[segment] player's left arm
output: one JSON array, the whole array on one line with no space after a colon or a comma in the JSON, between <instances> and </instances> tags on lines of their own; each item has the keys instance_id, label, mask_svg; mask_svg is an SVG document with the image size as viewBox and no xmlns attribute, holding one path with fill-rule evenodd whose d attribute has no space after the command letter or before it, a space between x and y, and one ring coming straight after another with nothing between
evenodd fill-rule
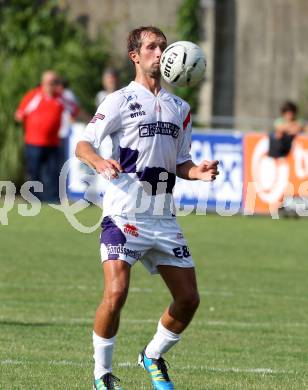
<instances>
[{"instance_id":1,"label":"player's left arm","mask_svg":"<svg viewBox=\"0 0 308 390\"><path fill-rule=\"evenodd\" d=\"M198 165L194 164L192 160L187 161L178 165L176 171L177 176L183 179L190 180L214 181L219 173L218 170L218 166L219 162L217 160L211 161L204 160Z\"/></svg>"},{"instance_id":2,"label":"player's left arm","mask_svg":"<svg viewBox=\"0 0 308 390\"><path fill-rule=\"evenodd\" d=\"M192 121L189 107L186 102L185 115L183 121L183 127L180 136L177 154L177 158L176 175L182 179L191 180L196 180L211 181L215 180L217 175L219 174L218 169L219 161L211 161L203 160L200 164L196 165L192 160L190 155L191 143Z\"/></svg>"}]
</instances>

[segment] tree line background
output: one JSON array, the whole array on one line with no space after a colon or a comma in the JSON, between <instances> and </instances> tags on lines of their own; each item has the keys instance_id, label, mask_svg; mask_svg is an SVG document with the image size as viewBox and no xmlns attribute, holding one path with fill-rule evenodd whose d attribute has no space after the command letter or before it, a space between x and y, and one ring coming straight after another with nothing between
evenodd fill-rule
<instances>
[{"instance_id":1,"label":"tree line background","mask_svg":"<svg viewBox=\"0 0 308 390\"><path fill-rule=\"evenodd\" d=\"M53 69L70 82L70 86L79 98L82 107L89 112L94 112L94 96L101 87L100 82L101 72L108 59L106 42L101 36L94 40L89 39L83 27L75 23L68 22L66 12L58 9L58 2L54 0L43 1L17 0L12 0L0 3L0 145L1 162L0 167L0 180L11 180L17 182L22 182L24 173L22 148L23 140L23 131L21 125L15 123L13 118L17 106L25 92L39 84L41 75L44 70Z\"/></svg>"},{"instance_id":2,"label":"tree line background","mask_svg":"<svg viewBox=\"0 0 308 390\"><path fill-rule=\"evenodd\" d=\"M112 59L112 49L109 44L108 37L102 35L90 40L84 27L76 22L69 22L67 13L64 8L59 8L59 0L0 0L0 153L1 157L0 172L0 180L10 180L18 184L22 183L24 179L24 163L22 150L23 142L23 130L21 125L14 122L14 113L22 97L29 89L33 88L39 84L42 72L48 69L54 69L69 82L70 87L78 98L83 109L90 113L95 110L94 97L101 88L101 76L102 70ZM177 16L177 35L179 40L199 41L200 22L199 0L182 0ZM193 113L197 111L199 87L190 88L176 88L174 92L189 102ZM124 61L117 67L120 72L123 83L127 83L132 76L132 68L128 67L128 61Z\"/></svg>"}]
</instances>

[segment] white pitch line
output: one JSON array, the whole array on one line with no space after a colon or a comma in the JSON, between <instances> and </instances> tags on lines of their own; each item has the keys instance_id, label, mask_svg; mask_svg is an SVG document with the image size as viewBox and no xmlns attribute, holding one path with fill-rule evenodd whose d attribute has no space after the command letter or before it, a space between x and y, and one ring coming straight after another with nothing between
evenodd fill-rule
<instances>
[{"instance_id":1,"label":"white pitch line","mask_svg":"<svg viewBox=\"0 0 308 390\"><path fill-rule=\"evenodd\" d=\"M185 366L177 366L177 369L186 370L203 370L207 371L224 372L248 373L274 374L278 374L295 373L292 371L278 370L274 370L270 368L237 368L233 367L227 368L220 368L205 366L201 366L187 365ZM136 366L137 365L131 362L123 362L118 364L119 367L128 368L135 368Z\"/></svg>"},{"instance_id":2,"label":"white pitch line","mask_svg":"<svg viewBox=\"0 0 308 390\"><path fill-rule=\"evenodd\" d=\"M298 373L294 371L280 370L268 368L248 368L228 367L222 368L205 366L201 366L189 365L184 366L180 365L182 366L177 366L177 369L185 370L208 371L214 372L235 373L240 373L265 374L295 374ZM135 368L137 364L130 362L122 362L117 364L118 367L125 368Z\"/></svg>"},{"instance_id":3,"label":"white pitch line","mask_svg":"<svg viewBox=\"0 0 308 390\"><path fill-rule=\"evenodd\" d=\"M201 365L202 366L194 365L180 365L176 368L181 370L196 371L208 371L212 372L233 373L261 374L263 375L270 374L278 375L285 374L297 374L298 372L287 370L281 370L269 368L249 368L227 367L213 367ZM5 360L0 360L0 365L30 365L35 364L44 365L71 366L84 367L88 367L93 364L89 362L81 362L66 360L33 361L21 360L7 359ZM121 362L115 365L121 368L137 368L137 363L128 362Z\"/></svg>"},{"instance_id":4,"label":"white pitch line","mask_svg":"<svg viewBox=\"0 0 308 390\"><path fill-rule=\"evenodd\" d=\"M282 323L260 322L239 322L229 321L231 322L225 321L194 321L197 326L199 322L200 325L204 324L210 326L215 326L236 327L265 327L286 328L290 328L301 327L305 328L308 327L307 323Z\"/></svg>"},{"instance_id":5,"label":"white pitch line","mask_svg":"<svg viewBox=\"0 0 308 390\"><path fill-rule=\"evenodd\" d=\"M212 295L216 296L214 295L225 297L233 297L234 295L234 293L225 291L217 291L203 290L199 290L199 294L202 296L203 295L205 296Z\"/></svg>"},{"instance_id":6,"label":"white pitch line","mask_svg":"<svg viewBox=\"0 0 308 390\"><path fill-rule=\"evenodd\" d=\"M47 364L56 365L73 366L86 367L91 365L91 363L78 362L66 360L59 360L61 361L54 360L50 360L52 361L48 361Z\"/></svg>"},{"instance_id":7,"label":"white pitch line","mask_svg":"<svg viewBox=\"0 0 308 390\"><path fill-rule=\"evenodd\" d=\"M231 322L225 321L203 321L197 320L192 322L192 326L207 326L214 327L218 326L225 327L234 327L243 328L247 327L247 328L251 327L258 328L268 327L283 328L292 328L299 327L308 328L308 323L282 323L260 322L235 322L229 321ZM127 323L135 324L152 323L156 323L159 321L156 319L123 319L122 322Z\"/></svg>"},{"instance_id":8,"label":"white pitch line","mask_svg":"<svg viewBox=\"0 0 308 390\"><path fill-rule=\"evenodd\" d=\"M25 365L40 364L40 365L44 364L49 365L71 366L86 367L91 366L91 363L78 362L74 361L66 360L57 360L41 361L43 360L38 361L32 360L34 361L23 360L19 360L8 359L4 360L0 360L0 364L3 365Z\"/></svg>"},{"instance_id":9,"label":"white pitch line","mask_svg":"<svg viewBox=\"0 0 308 390\"><path fill-rule=\"evenodd\" d=\"M136 293L151 293L155 291L151 288L144 288L134 287L130 287L129 292Z\"/></svg>"},{"instance_id":10,"label":"white pitch line","mask_svg":"<svg viewBox=\"0 0 308 390\"><path fill-rule=\"evenodd\" d=\"M6 288L24 290L42 290L51 289L54 291L78 290L85 291L96 291L96 288L92 288L91 286L85 285L75 284L77 285L71 284L65 284L67 285L52 283L36 283L35 285L22 283L21 284L13 283L0 283L0 288ZM235 295L231 292L221 291L217 291L199 290L200 295L213 295L224 296L229 297ZM130 287L129 292L134 293L152 293L156 291L155 289L151 288ZM165 291L166 295L168 292L166 289Z\"/></svg>"},{"instance_id":11,"label":"white pitch line","mask_svg":"<svg viewBox=\"0 0 308 390\"><path fill-rule=\"evenodd\" d=\"M22 365L23 363L23 361L19 361L10 359L5 359L7 360L0 360L0 364L3 365Z\"/></svg>"},{"instance_id":12,"label":"white pitch line","mask_svg":"<svg viewBox=\"0 0 308 390\"><path fill-rule=\"evenodd\" d=\"M193 366L189 365L187 366L182 366L181 369L186 370L199 370L216 372L231 373L241 373L262 374L295 374L297 373L295 371L279 370L268 368L249 368L227 367L223 368L204 366Z\"/></svg>"}]
</instances>

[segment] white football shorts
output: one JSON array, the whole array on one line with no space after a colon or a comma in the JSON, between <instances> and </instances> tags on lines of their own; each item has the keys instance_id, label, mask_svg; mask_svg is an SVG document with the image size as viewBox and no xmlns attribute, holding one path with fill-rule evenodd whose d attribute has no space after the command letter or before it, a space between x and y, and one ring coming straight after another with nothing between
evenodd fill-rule
<instances>
[{"instance_id":1,"label":"white football shorts","mask_svg":"<svg viewBox=\"0 0 308 390\"><path fill-rule=\"evenodd\" d=\"M187 243L175 218L169 219L149 218L131 219L121 216L104 217L102 224L103 229L100 236L101 248L101 258L102 262L109 260L115 260L119 259L127 262L131 265L139 261L153 274L158 273L157 265L168 265L185 268L195 267Z\"/></svg>"}]
</instances>

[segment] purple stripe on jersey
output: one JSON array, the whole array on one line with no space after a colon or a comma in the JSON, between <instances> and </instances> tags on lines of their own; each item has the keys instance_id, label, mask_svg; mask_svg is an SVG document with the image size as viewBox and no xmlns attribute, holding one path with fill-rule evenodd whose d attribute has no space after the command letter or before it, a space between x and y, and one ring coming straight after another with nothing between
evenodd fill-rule
<instances>
[{"instance_id":1,"label":"purple stripe on jersey","mask_svg":"<svg viewBox=\"0 0 308 390\"><path fill-rule=\"evenodd\" d=\"M141 172L137 172L137 175L140 181L148 182L151 186L152 193L151 194L152 196L157 195L163 193L172 193L173 188L175 184L176 179L176 175L167 171L163 168L159 167L147 167ZM144 186L145 190L147 190L147 186Z\"/></svg>"},{"instance_id":2,"label":"purple stripe on jersey","mask_svg":"<svg viewBox=\"0 0 308 390\"><path fill-rule=\"evenodd\" d=\"M136 164L138 157L139 153L138 150L133 150L129 148L121 148L120 146L120 164L123 169L124 173L132 173L136 172Z\"/></svg>"},{"instance_id":3,"label":"purple stripe on jersey","mask_svg":"<svg viewBox=\"0 0 308 390\"><path fill-rule=\"evenodd\" d=\"M121 230L110 217L104 217L102 224L103 230L102 230L100 238L100 242L106 246L108 251L108 248L113 249L110 247L115 247L126 244L126 238L124 234ZM114 260L118 259L119 255L118 254L111 251L108 255L108 259L110 260Z\"/></svg>"}]
</instances>

